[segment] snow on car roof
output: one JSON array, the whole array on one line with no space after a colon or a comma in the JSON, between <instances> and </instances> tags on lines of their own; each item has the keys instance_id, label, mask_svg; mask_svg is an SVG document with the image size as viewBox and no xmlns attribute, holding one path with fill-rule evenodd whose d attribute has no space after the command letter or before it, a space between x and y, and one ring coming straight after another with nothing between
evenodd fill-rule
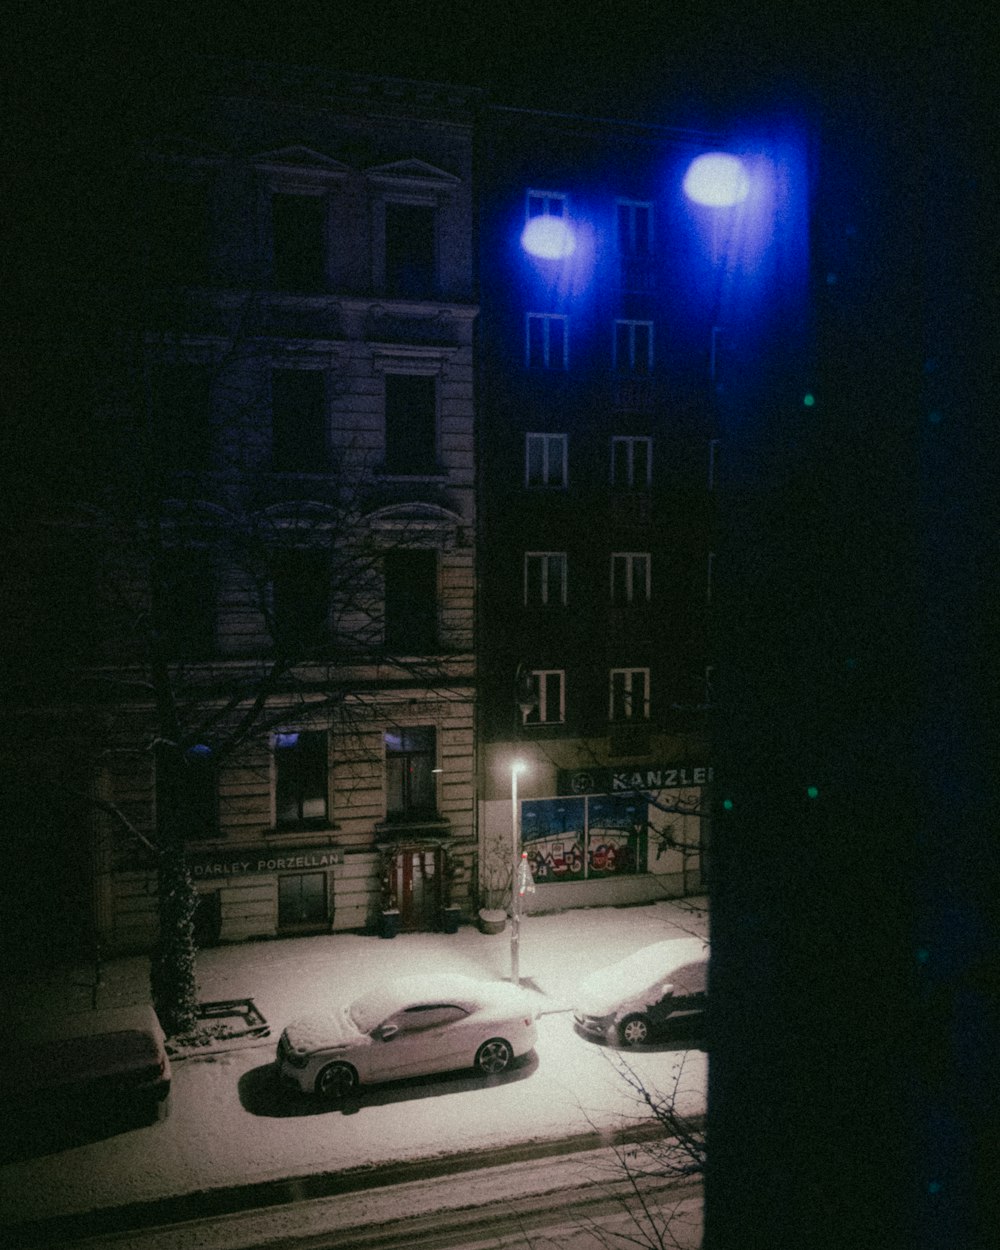
<instances>
[{"instance_id":1,"label":"snow on car roof","mask_svg":"<svg viewBox=\"0 0 1000 1250\"><path fill-rule=\"evenodd\" d=\"M351 1016L362 1031L368 1031L399 1010L419 1004L452 1003L470 1008L482 1003L491 989L489 983L459 974L422 974L391 979L365 993L351 1004Z\"/></svg>"}]
</instances>

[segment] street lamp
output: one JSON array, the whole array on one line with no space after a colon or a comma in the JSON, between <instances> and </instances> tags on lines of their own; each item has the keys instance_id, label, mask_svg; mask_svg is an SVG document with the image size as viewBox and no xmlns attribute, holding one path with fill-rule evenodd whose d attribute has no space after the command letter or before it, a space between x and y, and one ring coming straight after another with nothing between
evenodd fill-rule
<instances>
[{"instance_id":1,"label":"street lamp","mask_svg":"<svg viewBox=\"0 0 1000 1250\"><path fill-rule=\"evenodd\" d=\"M519 880L521 868L521 846L518 796L518 775L526 770L526 764L520 760L514 760L510 765L511 777L512 847L511 904L511 980L515 986L519 985L519 941L521 894L519 887Z\"/></svg>"}]
</instances>

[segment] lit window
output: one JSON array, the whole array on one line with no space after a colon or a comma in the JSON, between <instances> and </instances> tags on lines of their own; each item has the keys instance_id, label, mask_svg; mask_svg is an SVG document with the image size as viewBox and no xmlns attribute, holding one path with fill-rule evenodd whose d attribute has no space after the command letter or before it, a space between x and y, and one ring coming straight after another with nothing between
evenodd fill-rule
<instances>
[{"instance_id":1,"label":"lit window","mask_svg":"<svg viewBox=\"0 0 1000 1250\"><path fill-rule=\"evenodd\" d=\"M627 552L611 554L611 598L613 603L618 604L648 602L650 597L651 577L651 558L649 553L638 553Z\"/></svg>"},{"instance_id":2,"label":"lit window","mask_svg":"<svg viewBox=\"0 0 1000 1250\"><path fill-rule=\"evenodd\" d=\"M533 368L565 371L568 367L568 318L561 314L528 313L526 320L526 357L528 366Z\"/></svg>"},{"instance_id":3,"label":"lit window","mask_svg":"<svg viewBox=\"0 0 1000 1250\"><path fill-rule=\"evenodd\" d=\"M567 434L528 433L526 437L525 452L525 484L529 487L565 488L568 480L567 465Z\"/></svg>"},{"instance_id":4,"label":"lit window","mask_svg":"<svg viewBox=\"0 0 1000 1250\"><path fill-rule=\"evenodd\" d=\"M647 488L651 481L652 441L651 437L614 436L611 441L611 484L620 488Z\"/></svg>"},{"instance_id":5,"label":"lit window","mask_svg":"<svg viewBox=\"0 0 1000 1250\"><path fill-rule=\"evenodd\" d=\"M325 371L316 369L273 369L271 376L272 406L272 465L276 472L320 472L326 467L328 459L327 447Z\"/></svg>"},{"instance_id":6,"label":"lit window","mask_svg":"<svg viewBox=\"0 0 1000 1250\"><path fill-rule=\"evenodd\" d=\"M284 827L326 821L328 813L327 777L328 763L327 734L323 731L304 732L278 732L273 737L276 824Z\"/></svg>"},{"instance_id":7,"label":"lit window","mask_svg":"<svg viewBox=\"0 0 1000 1250\"><path fill-rule=\"evenodd\" d=\"M434 770L436 763L436 732L433 726L398 727L384 734L386 761L387 815L390 819L412 819L433 815L436 810L436 792Z\"/></svg>"},{"instance_id":8,"label":"lit window","mask_svg":"<svg viewBox=\"0 0 1000 1250\"><path fill-rule=\"evenodd\" d=\"M523 711L523 722L528 725L555 724L562 723L565 718L565 675L563 670L535 670L530 673L531 706L526 706Z\"/></svg>"},{"instance_id":9,"label":"lit window","mask_svg":"<svg viewBox=\"0 0 1000 1250\"><path fill-rule=\"evenodd\" d=\"M649 720L649 695L650 685L648 668L624 668L610 670L610 706L609 715L612 722L643 720Z\"/></svg>"},{"instance_id":10,"label":"lit window","mask_svg":"<svg viewBox=\"0 0 1000 1250\"><path fill-rule=\"evenodd\" d=\"M616 320L614 324L614 368L620 373L645 375L651 371L653 364L653 325L652 321Z\"/></svg>"},{"instance_id":11,"label":"lit window","mask_svg":"<svg viewBox=\"0 0 1000 1250\"><path fill-rule=\"evenodd\" d=\"M524 604L530 606L565 604L567 595L567 553L555 552L527 552L524 558Z\"/></svg>"}]
</instances>

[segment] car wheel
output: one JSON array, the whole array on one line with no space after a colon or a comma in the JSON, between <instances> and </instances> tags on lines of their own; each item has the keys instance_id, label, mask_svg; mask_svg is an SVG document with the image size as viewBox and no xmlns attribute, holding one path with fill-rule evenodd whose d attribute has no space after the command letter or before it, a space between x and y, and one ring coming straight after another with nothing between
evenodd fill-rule
<instances>
[{"instance_id":1,"label":"car wheel","mask_svg":"<svg viewBox=\"0 0 1000 1250\"><path fill-rule=\"evenodd\" d=\"M632 1046L644 1044L648 1040L650 1029L648 1020L643 1015L631 1015L622 1020L618 1028L618 1034L621 1044L625 1046Z\"/></svg>"},{"instance_id":2,"label":"car wheel","mask_svg":"<svg viewBox=\"0 0 1000 1250\"><path fill-rule=\"evenodd\" d=\"M354 1091L358 1084L357 1072L347 1063L335 1062L324 1067L318 1074L315 1087L318 1095L329 1101L341 1101Z\"/></svg>"},{"instance_id":3,"label":"car wheel","mask_svg":"<svg viewBox=\"0 0 1000 1250\"><path fill-rule=\"evenodd\" d=\"M488 1075L495 1075L505 1070L510 1064L513 1058L513 1052L509 1043L499 1038L494 1038L484 1043L478 1050L475 1060L475 1067L481 1072Z\"/></svg>"}]
</instances>

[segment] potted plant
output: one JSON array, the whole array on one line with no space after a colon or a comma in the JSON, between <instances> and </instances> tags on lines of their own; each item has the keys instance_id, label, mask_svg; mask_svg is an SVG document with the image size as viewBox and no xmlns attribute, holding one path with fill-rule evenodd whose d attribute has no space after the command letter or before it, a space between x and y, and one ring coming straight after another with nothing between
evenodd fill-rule
<instances>
[{"instance_id":1,"label":"potted plant","mask_svg":"<svg viewBox=\"0 0 1000 1250\"><path fill-rule=\"evenodd\" d=\"M499 834L494 836L485 844L480 883L480 897L482 904L478 912L479 929L486 934L498 934L504 932L511 896L511 886L513 875L509 842L505 836Z\"/></svg>"}]
</instances>

